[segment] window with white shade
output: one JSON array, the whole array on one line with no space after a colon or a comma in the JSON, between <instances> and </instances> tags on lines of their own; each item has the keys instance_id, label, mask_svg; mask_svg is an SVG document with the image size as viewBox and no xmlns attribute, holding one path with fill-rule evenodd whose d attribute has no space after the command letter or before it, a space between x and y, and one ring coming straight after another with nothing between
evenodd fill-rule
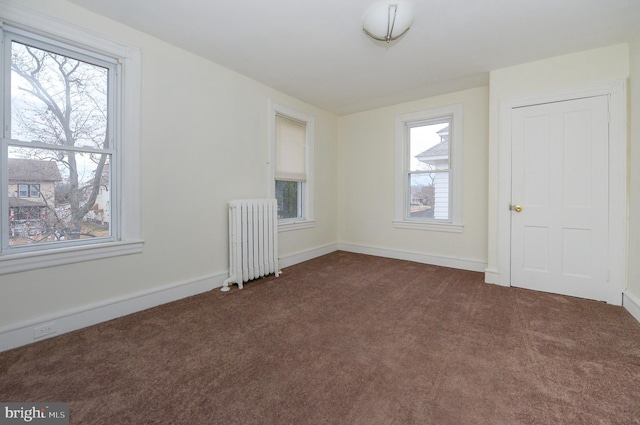
<instances>
[{"instance_id":1,"label":"window with white shade","mask_svg":"<svg viewBox=\"0 0 640 425\"><path fill-rule=\"evenodd\" d=\"M279 219L295 219L303 217L302 199L303 195L303 186L306 181L306 123L276 113L275 120L276 160L275 171L276 197L278 201L278 213Z\"/></svg>"},{"instance_id":2,"label":"window with white shade","mask_svg":"<svg viewBox=\"0 0 640 425\"><path fill-rule=\"evenodd\" d=\"M394 225L397 227L457 232L462 231L461 210L462 195L461 188L462 171L461 166L462 144L462 105L453 105L440 108L401 115L396 118L396 184Z\"/></svg>"},{"instance_id":3,"label":"window with white shade","mask_svg":"<svg viewBox=\"0 0 640 425\"><path fill-rule=\"evenodd\" d=\"M307 227L313 223L313 207L312 164L311 159L313 143L313 117L308 116L279 105L272 105L272 150L273 195L278 201L278 216L281 230L287 230L302 227Z\"/></svg>"}]
</instances>

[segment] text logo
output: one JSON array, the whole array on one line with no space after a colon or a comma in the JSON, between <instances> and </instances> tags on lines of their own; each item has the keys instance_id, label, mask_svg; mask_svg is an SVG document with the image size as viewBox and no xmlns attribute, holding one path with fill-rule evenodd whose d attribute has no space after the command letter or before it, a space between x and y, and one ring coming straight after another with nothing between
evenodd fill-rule
<instances>
[{"instance_id":1,"label":"text logo","mask_svg":"<svg viewBox=\"0 0 640 425\"><path fill-rule=\"evenodd\" d=\"M23 424L54 425L69 425L69 403L0 403L0 425Z\"/></svg>"}]
</instances>

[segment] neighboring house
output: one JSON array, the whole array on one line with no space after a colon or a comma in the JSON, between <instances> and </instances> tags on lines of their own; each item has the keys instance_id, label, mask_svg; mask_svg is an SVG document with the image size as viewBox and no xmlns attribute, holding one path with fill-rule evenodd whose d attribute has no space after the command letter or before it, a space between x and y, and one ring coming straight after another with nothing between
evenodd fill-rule
<instances>
[{"instance_id":1,"label":"neighboring house","mask_svg":"<svg viewBox=\"0 0 640 425\"><path fill-rule=\"evenodd\" d=\"M55 184L63 180L56 162L39 160L8 158L8 188L10 219L12 223L17 221L46 219L47 209L55 208Z\"/></svg>"},{"instance_id":2,"label":"neighboring house","mask_svg":"<svg viewBox=\"0 0 640 425\"><path fill-rule=\"evenodd\" d=\"M447 172L438 172L434 173L433 186L434 190L433 213L433 218L443 220L449 219L449 158L449 127L448 125L436 133L440 136L441 142L415 156L415 158L424 163L429 165L432 170L447 170Z\"/></svg>"}]
</instances>

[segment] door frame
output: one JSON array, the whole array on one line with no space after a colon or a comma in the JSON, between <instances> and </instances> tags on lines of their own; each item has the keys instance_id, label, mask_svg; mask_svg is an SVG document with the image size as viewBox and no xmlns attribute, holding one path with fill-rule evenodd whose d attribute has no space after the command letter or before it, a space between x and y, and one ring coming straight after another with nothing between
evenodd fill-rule
<instances>
[{"instance_id":1,"label":"door frame","mask_svg":"<svg viewBox=\"0 0 640 425\"><path fill-rule=\"evenodd\" d=\"M498 202L497 269L492 275L488 282L511 287L511 219L512 213L509 208L511 201L511 182L512 178L511 155L512 139L511 135L512 117L512 110L516 108L597 96L609 96L609 200L608 211L609 229L607 262L609 281L619 289L619 296L604 301L616 305L622 305L623 293L626 286L627 236L628 209L627 174L627 105L626 86L624 81L616 81L608 83L592 86L579 90L501 101L499 114L500 128L498 175Z\"/></svg>"}]
</instances>

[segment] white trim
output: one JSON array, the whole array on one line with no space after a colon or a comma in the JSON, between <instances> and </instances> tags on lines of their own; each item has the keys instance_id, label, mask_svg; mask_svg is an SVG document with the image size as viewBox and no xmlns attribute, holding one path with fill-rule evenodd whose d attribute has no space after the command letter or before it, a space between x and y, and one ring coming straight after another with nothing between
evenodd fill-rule
<instances>
[{"instance_id":1,"label":"white trim","mask_svg":"<svg viewBox=\"0 0 640 425\"><path fill-rule=\"evenodd\" d=\"M279 262L281 268L285 268L291 266L334 252L338 250L338 244L333 243L306 250L280 257Z\"/></svg>"},{"instance_id":2,"label":"white trim","mask_svg":"<svg viewBox=\"0 0 640 425\"><path fill-rule=\"evenodd\" d=\"M121 196L120 209L120 221L121 239L142 239L141 176L141 50L127 46L121 69L123 73L119 99L123 102L120 127L121 131L120 141L125 141L120 145L121 159L121 178L118 182Z\"/></svg>"},{"instance_id":3,"label":"white trim","mask_svg":"<svg viewBox=\"0 0 640 425\"><path fill-rule=\"evenodd\" d=\"M400 228L418 230L430 230L443 232L458 233L462 233L464 229L464 226L460 224L445 223L431 222L425 222L404 220L400 221L393 220L393 226L396 228Z\"/></svg>"},{"instance_id":4,"label":"white trim","mask_svg":"<svg viewBox=\"0 0 640 425\"><path fill-rule=\"evenodd\" d=\"M462 210L463 192L463 155L464 137L463 130L464 126L463 105L459 103L436 108L397 115L395 119L395 164L394 193L394 216L392 222L394 227L449 232L462 232L463 224ZM406 205L408 205L409 190L407 186L406 177L408 168L406 162L408 157L407 148L407 124L431 120L452 115L452 125L450 143L451 162L449 175L451 191L450 208L451 215L449 220L445 222L437 220L422 221L416 220L410 220L406 218Z\"/></svg>"},{"instance_id":5,"label":"white trim","mask_svg":"<svg viewBox=\"0 0 640 425\"><path fill-rule=\"evenodd\" d=\"M229 273L223 272L176 283L159 288L109 300L102 302L60 312L0 328L0 352L83 328L177 300L202 293L221 286ZM39 338L34 338L34 329L45 324L54 324L57 333Z\"/></svg>"},{"instance_id":6,"label":"white trim","mask_svg":"<svg viewBox=\"0 0 640 425\"><path fill-rule=\"evenodd\" d=\"M501 278L501 277L497 269L495 269L491 268L491 269L488 268L484 270L485 274L485 283L493 284L501 286L509 287L511 285L505 285Z\"/></svg>"},{"instance_id":7,"label":"white trim","mask_svg":"<svg viewBox=\"0 0 640 425\"><path fill-rule=\"evenodd\" d=\"M142 240L133 240L129 241L114 242L86 245L78 245L61 248L38 251L34 251L3 255L1 260L0 269L0 274L5 274L25 271L57 266L63 264L70 264L87 261L124 255L136 254L142 252L144 243Z\"/></svg>"},{"instance_id":8,"label":"white trim","mask_svg":"<svg viewBox=\"0 0 640 425\"><path fill-rule=\"evenodd\" d=\"M502 100L500 104L500 127L498 145L498 190L496 210L498 215L497 220L497 268L485 271L485 281L505 286L511 286L510 258L511 242L510 226L511 222L511 212L508 207L511 202L511 130L512 120L511 116L513 108L598 96L609 96L610 123L609 128L609 250L608 264L611 282L616 282L620 289L620 298L605 300L612 304L621 305L623 289L626 283L626 264L627 189L627 108L625 81L614 81L609 83L595 85L579 90L516 99Z\"/></svg>"},{"instance_id":9,"label":"white trim","mask_svg":"<svg viewBox=\"0 0 640 425\"><path fill-rule=\"evenodd\" d=\"M278 232L284 232L301 229L314 227L317 221L313 220L302 220L300 221L286 221L278 223Z\"/></svg>"},{"instance_id":10,"label":"white trim","mask_svg":"<svg viewBox=\"0 0 640 425\"><path fill-rule=\"evenodd\" d=\"M303 184L303 204L302 208L303 218L296 221L279 221L279 231L286 231L312 227L315 227L314 214L314 148L315 120L313 116L304 114L286 106L281 105L269 100L268 105L269 116L268 119L268 157L267 164L268 168L267 189L268 198L275 198L275 118L277 114L281 115L306 123L306 180Z\"/></svg>"},{"instance_id":11,"label":"white trim","mask_svg":"<svg viewBox=\"0 0 640 425\"><path fill-rule=\"evenodd\" d=\"M479 272L484 272L488 264L483 261L453 257L440 256L385 248L354 244L344 243L338 243L338 249L344 251L364 254L382 257L409 261L439 266Z\"/></svg>"},{"instance_id":12,"label":"white trim","mask_svg":"<svg viewBox=\"0 0 640 425\"><path fill-rule=\"evenodd\" d=\"M630 292L626 291L623 294L623 305L626 310L640 323L640 299L630 293Z\"/></svg>"},{"instance_id":13,"label":"white trim","mask_svg":"<svg viewBox=\"0 0 640 425\"><path fill-rule=\"evenodd\" d=\"M10 1L0 3L0 19L6 24L74 46L96 52L116 59L120 66L119 72L121 76L116 96L119 122L117 126L120 133L117 137L121 168L113 174L113 184L117 186L117 191L120 195L120 201L113 203L114 215L112 213L114 232L119 241L39 251L20 254L3 254L0 259L0 274L11 273L39 268L142 252L143 246L141 224L141 175L140 171L141 155L141 54L140 49L113 41L105 37L29 9Z\"/></svg>"}]
</instances>

